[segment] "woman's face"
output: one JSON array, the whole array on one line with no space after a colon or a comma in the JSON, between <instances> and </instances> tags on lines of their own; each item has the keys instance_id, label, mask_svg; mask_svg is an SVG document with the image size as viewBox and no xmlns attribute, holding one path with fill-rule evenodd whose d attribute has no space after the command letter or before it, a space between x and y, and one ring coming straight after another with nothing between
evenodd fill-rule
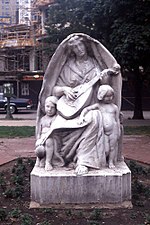
<instances>
[{"instance_id":1,"label":"woman's face","mask_svg":"<svg viewBox=\"0 0 150 225\"><path fill-rule=\"evenodd\" d=\"M77 41L73 44L72 49L76 56L79 57L83 57L86 53L86 48L83 42L79 40L75 40Z\"/></svg>"}]
</instances>

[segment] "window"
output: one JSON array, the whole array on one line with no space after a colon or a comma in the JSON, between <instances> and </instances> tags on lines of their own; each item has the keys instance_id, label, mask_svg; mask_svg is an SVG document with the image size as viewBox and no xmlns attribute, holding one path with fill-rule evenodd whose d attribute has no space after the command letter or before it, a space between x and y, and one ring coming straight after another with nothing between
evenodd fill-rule
<instances>
[{"instance_id":1,"label":"window","mask_svg":"<svg viewBox=\"0 0 150 225\"><path fill-rule=\"evenodd\" d=\"M29 83L21 83L21 95L25 96L29 95Z\"/></svg>"}]
</instances>

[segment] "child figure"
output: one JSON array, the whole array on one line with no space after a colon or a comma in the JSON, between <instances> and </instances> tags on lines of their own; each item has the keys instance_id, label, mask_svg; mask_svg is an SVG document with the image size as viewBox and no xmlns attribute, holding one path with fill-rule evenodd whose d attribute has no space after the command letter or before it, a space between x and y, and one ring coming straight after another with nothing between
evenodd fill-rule
<instances>
[{"instance_id":1,"label":"child figure","mask_svg":"<svg viewBox=\"0 0 150 225\"><path fill-rule=\"evenodd\" d=\"M36 145L36 150L35 150L37 157L35 166L42 167L44 167L44 163L45 165L45 170L48 171L52 170L53 169L52 164L52 159L54 151L54 139L50 138L52 137L47 138L47 139L43 145L41 145L41 143L44 138L46 134L50 129L50 127L52 123L55 119L56 115L56 106L57 98L53 96L49 96L51 97L47 97L45 101L45 111L46 115L41 118L40 125L40 129L39 134L37 138Z\"/></svg>"},{"instance_id":2,"label":"child figure","mask_svg":"<svg viewBox=\"0 0 150 225\"><path fill-rule=\"evenodd\" d=\"M79 120L81 124L82 123L86 120L85 115L91 110L99 109L102 115L103 125L105 139L106 157L108 156L108 164L109 168L113 168L115 167L114 162L115 162L118 150L118 142L120 135L120 129L119 112L118 107L114 104L112 103L114 96L114 90L108 85L101 85L99 88L98 92L97 97L100 102L85 108L81 113Z\"/></svg>"}]
</instances>

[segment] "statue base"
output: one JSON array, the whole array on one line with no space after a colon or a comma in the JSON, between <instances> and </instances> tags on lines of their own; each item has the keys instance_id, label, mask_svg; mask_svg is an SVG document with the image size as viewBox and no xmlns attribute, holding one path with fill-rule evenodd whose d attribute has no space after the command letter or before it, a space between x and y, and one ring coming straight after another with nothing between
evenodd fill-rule
<instances>
[{"instance_id":1,"label":"statue base","mask_svg":"<svg viewBox=\"0 0 150 225\"><path fill-rule=\"evenodd\" d=\"M34 208L41 207L51 207L54 205L60 206L65 204L66 205L76 204L81 206L91 204L104 208L108 206L127 207L131 207L131 173L125 162L119 162L114 169L105 168L100 170L90 170L89 173L81 176L77 176L74 174L74 170L67 170L67 168L55 169L47 173L43 168L34 167L31 173L31 202L30 207Z\"/></svg>"}]
</instances>

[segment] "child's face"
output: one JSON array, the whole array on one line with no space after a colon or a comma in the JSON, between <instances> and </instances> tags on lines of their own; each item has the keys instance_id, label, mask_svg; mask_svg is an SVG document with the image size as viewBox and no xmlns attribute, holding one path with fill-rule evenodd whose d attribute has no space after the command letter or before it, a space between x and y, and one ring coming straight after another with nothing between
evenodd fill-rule
<instances>
[{"instance_id":1,"label":"child's face","mask_svg":"<svg viewBox=\"0 0 150 225\"><path fill-rule=\"evenodd\" d=\"M112 102L114 95L112 92L108 91L104 97L103 98L103 102L107 104L112 103Z\"/></svg>"},{"instance_id":2,"label":"child's face","mask_svg":"<svg viewBox=\"0 0 150 225\"><path fill-rule=\"evenodd\" d=\"M56 114L56 108L55 104L49 101L50 102L46 102L45 105L45 111L46 115L51 117L52 116Z\"/></svg>"}]
</instances>

